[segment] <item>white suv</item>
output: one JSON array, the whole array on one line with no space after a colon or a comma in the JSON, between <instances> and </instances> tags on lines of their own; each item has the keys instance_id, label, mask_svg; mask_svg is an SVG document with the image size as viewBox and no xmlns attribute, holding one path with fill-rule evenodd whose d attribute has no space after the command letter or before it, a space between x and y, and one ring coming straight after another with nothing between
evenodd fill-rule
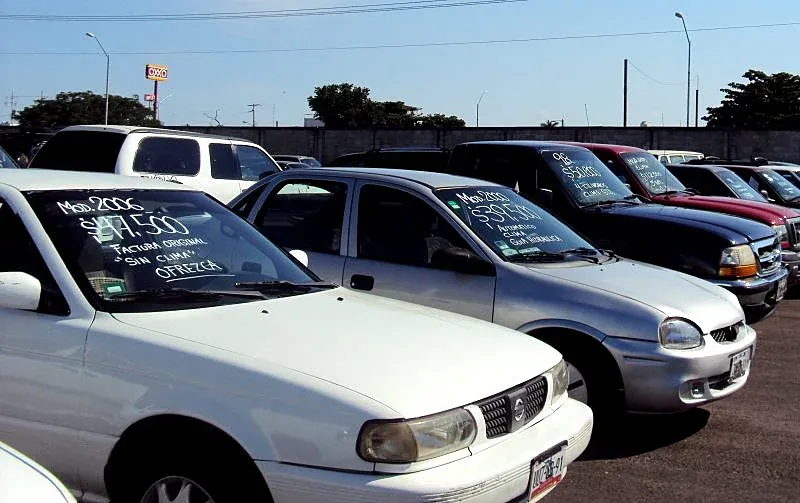
<instances>
[{"instance_id":1,"label":"white suv","mask_svg":"<svg viewBox=\"0 0 800 503\"><path fill-rule=\"evenodd\" d=\"M175 130L129 126L80 125L68 127L56 133L41 149L30 163L29 168L114 173L122 175L155 178L189 185L204 191L226 203L260 178L282 170L272 157L260 146L247 140Z\"/></svg>"}]
</instances>

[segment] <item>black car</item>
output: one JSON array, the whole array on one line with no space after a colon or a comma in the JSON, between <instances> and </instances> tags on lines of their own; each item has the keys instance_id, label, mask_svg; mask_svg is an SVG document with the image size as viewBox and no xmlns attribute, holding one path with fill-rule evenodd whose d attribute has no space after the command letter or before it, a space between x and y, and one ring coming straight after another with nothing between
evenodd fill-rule
<instances>
[{"instance_id":1,"label":"black car","mask_svg":"<svg viewBox=\"0 0 800 503\"><path fill-rule=\"evenodd\" d=\"M582 147L555 143L528 141L489 141L460 144L454 148L446 172L497 182L515 188L523 195L547 207L568 224L598 246L611 249L623 256L701 277L736 294L742 306L746 308L751 321L770 311L784 295L788 273L781 264L781 248L774 230L768 226L751 220L719 213L649 203L631 192L593 153Z\"/></svg>"},{"instance_id":2,"label":"black car","mask_svg":"<svg viewBox=\"0 0 800 503\"><path fill-rule=\"evenodd\" d=\"M301 163L311 167L320 167L321 163L315 158L310 156L278 154L279 155L272 155L272 158L278 163L282 162L286 162Z\"/></svg>"},{"instance_id":3,"label":"black car","mask_svg":"<svg viewBox=\"0 0 800 503\"><path fill-rule=\"evenodd\" d=\"M667 169L685 186L696 190L703 195L721 196L759 202L768 202L766 197L751 186L737 174L727 168L719 166L691 166L684 164L667 164Z\"/></svg>"},{"instance_id":4,"label":"black car","mask_svg":"<svg viewBox=\"0 0 800 503\"><path fill-rule=\"evenodd\" d=\"M722 167L729 169L738 175L746 182L764 196L769 202L793 208L800 208L800 189L793 182L777 171L772 166L766 165L757 166L747 165L723 165Z\"/></svg>"},{"instance_id":5,"label":"black car","mask_svg":"<svg viewBox=\"0 0 800 503\"><path fill-rule=\"evenodd\" d=\"M410 148L389 148L375 149L364 152L346 154L338 157L326 164L326 167L362 167L396 169L412 169L436 172L444 172L450 155L450 150L435 147L414 147Z\"/></svg>"}]
</instances>

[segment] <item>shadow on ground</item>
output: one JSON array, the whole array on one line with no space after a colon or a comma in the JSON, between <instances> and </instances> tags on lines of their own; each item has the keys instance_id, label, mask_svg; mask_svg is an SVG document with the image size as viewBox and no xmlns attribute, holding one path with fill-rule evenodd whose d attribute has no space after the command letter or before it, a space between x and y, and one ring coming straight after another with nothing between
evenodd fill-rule
<instances>
[{"instance_id":1,"label":"shadow on ground","mask_svg":"<svg viewBox=\"0 0 800 503\"><path fill-rule=\"evenodd\" d=\"M710 414L706 409L696 408L679 414L669 415L627 415L620 419L612 426L608 426L600 430L594 430L590 444L579 460L619 459L638 455L658 449L681 441L692 436L703 429L707 424Z\"/></svg>"}]
</instances>

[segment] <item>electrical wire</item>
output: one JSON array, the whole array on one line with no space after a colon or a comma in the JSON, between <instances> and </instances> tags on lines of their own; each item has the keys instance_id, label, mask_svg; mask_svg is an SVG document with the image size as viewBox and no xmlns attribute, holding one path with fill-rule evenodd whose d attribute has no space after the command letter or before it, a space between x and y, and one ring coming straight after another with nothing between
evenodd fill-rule
<instances>
[{"instance_id":1,"label":"electrical wire","mask_svg":"<svg viewBox=\"0 0 800 503\"><path fill-rule=\"evenodd\" d=\"M632 67L639 73L643 76L652 81L658 84L668 86L684 86L686 83L677 83L661 81L652 77L636 66L632 61L628 60L628 64Z\"/></svg>"},{"instance_id":2,"label":"electrical wire","mask_svg":"<svg viewBox=\"0 0 800 503\"><path fill-rule=\"evenodd\" d=\"M64 15L42 14L0 14L0 20L17 21L83 22L151 22L174 21L248 20L253 19L321 16L371 13L396 12L400 11L421 10L513 3L527 2L531 0L410 0L398 2L379 3L311 8L228 12L202 13L129 15Z\"/></svg>"},{"instance_id":3,"label":"electrical wire","mask_svg":"<svg viewBox=\"0 0 800 503\"><path fill-rule=\"evenodd\" d=\"M481 40L417 43L341 46L294 48L236 49L206 49L151 51L108 51L114 55L146 56L159 55L203 55L226 54L280 53L360 50L462 46L525 43L537 42L635 37L684 33L684 30L660 30L652 31L554 36L508 39ZM707 32L799 26L800 21L793 22L696 28L688 31L693 32ZM97 55L92 51L0 51L1 55L58 55L62 56Z\"/></svg>"}]
</instances>

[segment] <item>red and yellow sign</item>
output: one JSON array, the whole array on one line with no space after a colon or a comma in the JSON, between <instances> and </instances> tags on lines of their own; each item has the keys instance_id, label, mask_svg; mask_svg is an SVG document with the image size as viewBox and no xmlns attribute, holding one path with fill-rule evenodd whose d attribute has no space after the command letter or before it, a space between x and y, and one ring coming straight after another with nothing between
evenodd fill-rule
<instances>
[{"instance_id":1,"label":"red and yellow sign","mask_svg":"<svg viewBox=\"0 0 800 503\"><path fill-rule=\"evenodd\" d=\"M166 81L168 77L168 67L161 65L147 64L145 70L145 75L148 80L161 81Z\"/></svg>"}]
</instances>

